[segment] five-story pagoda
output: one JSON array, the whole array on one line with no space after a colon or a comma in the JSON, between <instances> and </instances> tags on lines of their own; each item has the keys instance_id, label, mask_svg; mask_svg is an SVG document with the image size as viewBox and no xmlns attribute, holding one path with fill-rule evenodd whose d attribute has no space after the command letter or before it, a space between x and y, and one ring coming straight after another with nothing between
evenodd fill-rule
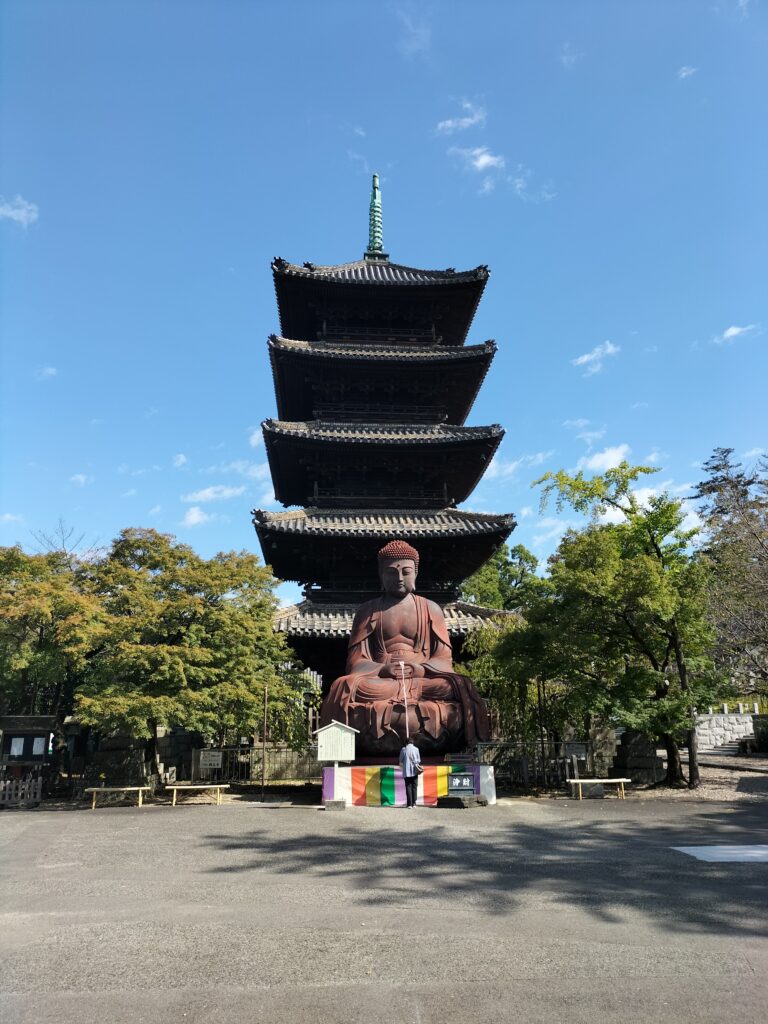
<instances>
[{"instance_id":1,"label":"five-story pagoda","mask_svg":"<svg viewBox=\"0 0 768 1024\"><path fill-rule=\"evenodd\" d=\"M454 643L489 616L486 610L457 601L460 584L492 555L515 526L513 516L480 514L457 509L479 482L504 434L501 426L464 426L497 347L492 340L468 346L464 343L490 271L484 265L468 271L416 269L391 262L383 248L380 188L375 174L370 207L369 244L362 260L337 266L295 265L277 257L272 264L282 334L268 339L279 416L262 424L276 500L295 509L283 512L254 511L254 522L265 559L279 578L304 583L304 602L281 611L277 621L304 663L323 675L326 688L343 666L355 607L379 591L375 553L391 538L404 538L421 550L420 593L442 605Z\"/></svg>"}]
</instances>

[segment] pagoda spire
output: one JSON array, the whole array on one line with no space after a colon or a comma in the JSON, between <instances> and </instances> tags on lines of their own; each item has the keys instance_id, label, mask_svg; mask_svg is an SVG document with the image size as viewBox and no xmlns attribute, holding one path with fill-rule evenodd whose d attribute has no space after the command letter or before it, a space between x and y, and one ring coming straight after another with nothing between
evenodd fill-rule
<instances>
[{"instance_id":1,"label":"pagoda spire","mask_svg":"<svg viewBox=\"0 0 768 1024\"><path fill-rule=\"evenodd\" d=\"M383 249L382 205L381 200L381 191L379 185L379 175L374 173L372 180L372 186L369 210L369 236L368 247L365 253L365 259L388 261L388 255Z\"/></svg>"}]
</instances>

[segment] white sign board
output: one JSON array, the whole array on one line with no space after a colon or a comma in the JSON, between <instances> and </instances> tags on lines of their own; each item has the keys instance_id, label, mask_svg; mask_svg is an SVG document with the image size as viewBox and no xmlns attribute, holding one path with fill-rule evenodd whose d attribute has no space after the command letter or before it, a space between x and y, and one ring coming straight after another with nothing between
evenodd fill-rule
<instances>
[{"instance_id":1,"label":"white sign board","mask_svg":"<svg viewBox=\"0 0 768 1024\"><path fill-rule=\"evenodd\" d=\"M200 770L220 769L222 765L223 754L221 750L200 750Z\"/></svg>"},{"instance_id":2,"label":"white sign board","mask_svg":"<svg viewBox=\"0 0 768 1024\"><path fill-rule=\"evenodd\" d=\"M317 754L318 761L346 762L355 761L355 742L358 731L339 722L334 722L316 731L318 749Z\"/></svg>"}]
</instances>

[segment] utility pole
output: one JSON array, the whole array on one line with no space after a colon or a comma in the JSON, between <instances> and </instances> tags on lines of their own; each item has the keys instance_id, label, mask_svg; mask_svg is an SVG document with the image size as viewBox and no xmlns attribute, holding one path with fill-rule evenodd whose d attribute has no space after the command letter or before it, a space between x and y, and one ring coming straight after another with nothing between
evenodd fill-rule
<instances>
[{"instance_id":1,"label":"utility pole","mask_svg":"<svg viewBox=\"0 0 768 1024\"><path fill-rule=\"evenodd\" d=\"M261 802L264 803L265 797L266 767L266 743L268 716L268 688L265 684L264 689L264 706L262 732L262 754L261 777Z\"/></svg>"}]
</instances>

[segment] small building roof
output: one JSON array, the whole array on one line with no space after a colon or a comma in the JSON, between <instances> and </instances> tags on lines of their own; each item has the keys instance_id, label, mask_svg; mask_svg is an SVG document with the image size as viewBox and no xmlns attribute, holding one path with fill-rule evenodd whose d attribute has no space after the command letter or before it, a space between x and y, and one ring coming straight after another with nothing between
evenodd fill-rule
<instances>
[{"instance_id":1,"label":"small building roof","mask_svg":"<svg viewBox=\"0 0 768 1024\"><path fill-rule=\"evenodd\" d=\"M313 736L331 729L340 729L352 733L359 734L359 730L355 729L347 724L339 722L335 719L330 723L315 730L314 729Z\"/></svg>"},{"instance_id":2,"label":"small building roof","mask_svg":"<svg viewBox=\"0 0 768 1024\"><path fill-rule=\"evenodd\" d=\"M56 716L34 715L12 715L10 716L0 716L0 732L9 732L14 731L22 733L45 732L55 731Z\"/></svg>"}]
</instances>

